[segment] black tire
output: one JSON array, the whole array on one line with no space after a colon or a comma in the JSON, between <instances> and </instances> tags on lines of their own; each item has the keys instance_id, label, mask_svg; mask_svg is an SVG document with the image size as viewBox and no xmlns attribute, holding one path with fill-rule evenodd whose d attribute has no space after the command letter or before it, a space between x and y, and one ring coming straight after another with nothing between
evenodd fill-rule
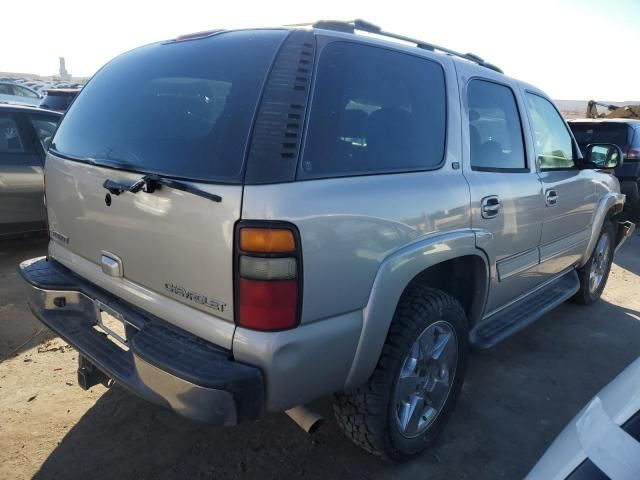
<instances>
[{"instance_id":1,"label":"black tire","mask_svg":"<svg viewBox=\"0 0 640 480\"><path fill-rule=\"evenodd\" d=\"M467 319L463 308L455 298L439 290L414 284L408 288L399 302L377 365L368 382L355 390L335 395L334 412L340 428L354 443L372 454L392 461L406 461L418 455L434 443L446 424L456 404L465 374L468 356L468 332ZM395 388L406 358L418 337L432 324L446 322L455 334L454 339L457 343L457 363L445 402L436 417L421 434L412 438L403 437L397 422L394 401Z\"/></svg>"},{"instance_id":2,"label":"black tire","mask_svg":"<svg viewBox=\"0 0 640 480\"><path fill-rule=\"evenodd\" d=\"M606 285L613 260L613 256L615 247L615 229L613 224L610 220L606 220L603 226L593 251L589 259L585 265L577 270L580 282L580 288L574 297L570 301L583 305L591 305L599 300ZM595 290L590 287L590 278L593 265L597 261L598 253L598 246L603 236L608 236L609 240L609 249L608 256L604 270L602 279Z\"/></svg>"}]
</instances>

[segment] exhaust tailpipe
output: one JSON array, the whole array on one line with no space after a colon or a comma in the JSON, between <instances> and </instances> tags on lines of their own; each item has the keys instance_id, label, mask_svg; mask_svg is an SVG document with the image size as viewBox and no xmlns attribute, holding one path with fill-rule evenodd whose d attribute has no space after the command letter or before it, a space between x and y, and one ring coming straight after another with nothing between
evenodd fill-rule
<instances>
[{"instance_id":1,"label":"exhaust tailpipe","mask_svg":"<svg viewBox=\"0 0 640 480\"><path fill-rule=\"evenodd\" d=\"M324 421L323 417L303 406L298 406L285 411L286 414L308 434L314 434Z\"/></svg>"}]
</instances>

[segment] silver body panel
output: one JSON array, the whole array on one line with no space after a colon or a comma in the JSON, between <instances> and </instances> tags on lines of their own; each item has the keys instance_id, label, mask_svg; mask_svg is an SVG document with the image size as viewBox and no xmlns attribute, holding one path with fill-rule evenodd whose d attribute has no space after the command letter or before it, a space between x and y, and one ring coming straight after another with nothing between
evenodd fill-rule
<instances>
[{"instance_id":1,"label":"silver body panel","mask_svg":"<svg viewBox=\"0 0 640 480\"><path fill-rule=\"evenodd\" d=\"M164 188L151 194L144 193L112 195L112 205L107 207L105 200L106 190L101 186L107 178L130 183L140 178L140 174L109 169L58 158L49 153L46 164L48 217L51 230L66 238L66 242L53 235L49 250L52 257L96 284L136 305L220 346L230 349L233 332L233 284L232 261L234 224L240 214L242 186L200 185L203 189L222 196L224 201L218 203L185 192ZM122 278L102 271L102 257L104 250L121 259Z\"/></svg>"}]
</instances>

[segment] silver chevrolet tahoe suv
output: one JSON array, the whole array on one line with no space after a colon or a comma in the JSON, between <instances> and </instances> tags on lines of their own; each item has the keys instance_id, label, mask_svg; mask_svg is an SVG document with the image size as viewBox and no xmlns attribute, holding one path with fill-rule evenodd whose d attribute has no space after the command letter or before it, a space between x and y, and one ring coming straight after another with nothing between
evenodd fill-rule
<instances>
[{"instance_id":1,"label":"silver chevrolet tahoe suv","mask_svg":"<svg viewBox=\"0 0 640 480\"><path fill-rule=\"evenodd\" d=\"M45 166L46 198L50 239L48 255L21 263L22 276L32 285L30 305L36 317L80 351L78 377L82 387L113 381L188 418L226 426L295 407L334 393L336 419L346 434L367 451L396 461L411 458L433 443L451 415L463 382L470 347L487 348L513 334L569 298L590 305L602 295L614 252L634 229L617 218L625 200L612 173L622 154L618 147L601 143L587 147L583 156L554 104L539 89L508 77L483 59L383 31L365 21L322 22L303 27L202 32L139 48L115 58L93 77L67 112L52 141Z\"/></svg>"}]
</instances>

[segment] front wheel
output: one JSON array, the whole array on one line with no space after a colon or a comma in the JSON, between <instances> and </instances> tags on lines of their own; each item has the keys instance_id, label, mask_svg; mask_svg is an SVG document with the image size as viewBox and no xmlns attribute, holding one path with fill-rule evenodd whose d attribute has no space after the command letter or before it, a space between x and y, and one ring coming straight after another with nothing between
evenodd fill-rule
<instances>
[{"instance_id":1,"label":"front wheel","mask_svg":"<svg viewBox=\"0 0 640 480\"><path fill-rule=\"evenodd\" d=\"M607 220L603 225L600 235L591 256L586 264L577 270L580 281L580 289L572 299L574 302L585 305L590 305L599 300L605 287L610 271L613 259L615 240L615 230L612 222Z\"/></svg>"},{"instance_id":2,"label":"front wheel","mask_svg":"<svg viewBox=\"0 0 640 480\"><path fill-rule=\"evenodd\" d=\"M368 383L352 392L336 395L334 410L338 423L343 431L353 442L373 454L396 461L408 460L430 446L441 432L453 410L461 389L467 362L468 341L467 320L464 310L458 301L444 292L419 285L410 287L400 300L378 363Z\"/></svg>"}]
</instances>

